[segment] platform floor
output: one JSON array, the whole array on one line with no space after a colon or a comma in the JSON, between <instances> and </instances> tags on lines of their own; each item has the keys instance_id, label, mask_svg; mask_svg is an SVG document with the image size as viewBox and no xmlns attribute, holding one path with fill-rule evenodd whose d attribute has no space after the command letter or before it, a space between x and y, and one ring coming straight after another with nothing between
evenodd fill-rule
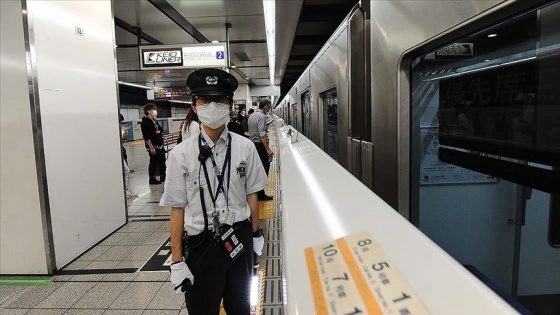
<instances>
[{"instance_id":1,"label":"platform floor","mask_svg":"<svg viewBox=\"0 0 560 315\"><path fill-rule=\"evenodd\" d=\"M169 281L169 271L138 271L167 240L169 236L169 207L160 207L158 203L162 193L163 185L149 185L147 172L148 156L142 143L133 143L126 146L130 168L135 171L130 175L129 184L130 189L138 193L138 197L128 199L128 223L53 276L48 278L53 281L45 285L6 285L7 276L0 279L0 309L0 315L21 314L87 314L128 315L145 314L170 315L187 314L184 298L173 293ZM281 314L282 295L281 274L281 219L275 208L276 198L272 201L260 202L261 226L265 233L265 248L260 259L260 268L265 269L264 290L261 299L264 303L261 314ZM276 197L276 170L274 162L269 176L270 182L267 193Z\"/></svg>"}]
</instances>

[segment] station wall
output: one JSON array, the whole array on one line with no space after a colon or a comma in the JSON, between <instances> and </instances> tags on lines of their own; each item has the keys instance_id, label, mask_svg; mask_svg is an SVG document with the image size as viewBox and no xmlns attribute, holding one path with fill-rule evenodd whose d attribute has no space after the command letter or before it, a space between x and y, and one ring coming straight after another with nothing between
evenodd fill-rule
<instances>
[{"instance_id":1,"label":"station wall","mask_svg":"<svg viewBox=\"0 0 560 315\"><path fill-rule=\"evenodd\" d=\"M41 216L41 210L35 154L31 111L23 28L22 6L20 1L0 1L1 20L1 69L0 136L0 167L1 171L0 194L0 274L44 274L48 272Z\"/></svg>"},{"instance_id":2,"label":"station wall","mask_svg":"<svg viewBox=\"0 0 560 315\"><path fill-rule=\"evenodd\" d=\"M126 222L126 207L124 191L117 92L116 61L112 5L110 1L57 1L33 0L27 2L29 21L30 37L35 49L32 61L36 68L41 114L49 204L51 213L53 241L57 268L61 268Z\"/></svg>"}]
</instances>

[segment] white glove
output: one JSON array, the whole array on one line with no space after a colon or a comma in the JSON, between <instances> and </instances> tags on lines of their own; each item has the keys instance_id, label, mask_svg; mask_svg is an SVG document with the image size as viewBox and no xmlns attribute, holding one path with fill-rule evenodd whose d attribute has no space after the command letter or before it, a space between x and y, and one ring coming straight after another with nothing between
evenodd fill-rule
<instances>
[{"instance_id":1,"label":"white glove","mask_svg":"<svg viewBox=\"0 0 560 315\"><path fill-rule=\"evenodd\" d=\"M265 237L261 236L256 238L254 236L253 239L253 249L255 253L259 256L263 255L262 254L262 250L264 245L264 238Z\"/></svg>"},{"instance_id":2,"label":"white glove","mask_svg":"<svg viewBox=\"0 0 560 315\"><path fill-rule=\"evenodd\" d=\"M180 262L171 265L170 269L171 271L171 275L170 279L174 290L177 295L183 295L185 291L182 290L183 282L188 278L193 286L194 282L194 277L185 262Z\"/></svg>"}]
</instances>

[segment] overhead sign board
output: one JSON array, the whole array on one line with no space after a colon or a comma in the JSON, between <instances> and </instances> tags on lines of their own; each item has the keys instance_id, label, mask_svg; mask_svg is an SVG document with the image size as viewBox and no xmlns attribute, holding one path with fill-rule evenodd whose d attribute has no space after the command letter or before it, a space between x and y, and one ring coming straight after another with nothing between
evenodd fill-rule
<instances>
[{"instance_id":1,"label":"overhead sign board","mask_svg":"<svg viewBox=\"0 0 560 315\"><path fill-rule=\"evenodd\" d=\"M141 56L140 67L142 70L165 69L182 69L210 67L214 68L227 67L227 57L225 43L206 43L204 44L182 45L159 45L143 46L139 47L139 55Z\"/></svg>"}]
</instances>

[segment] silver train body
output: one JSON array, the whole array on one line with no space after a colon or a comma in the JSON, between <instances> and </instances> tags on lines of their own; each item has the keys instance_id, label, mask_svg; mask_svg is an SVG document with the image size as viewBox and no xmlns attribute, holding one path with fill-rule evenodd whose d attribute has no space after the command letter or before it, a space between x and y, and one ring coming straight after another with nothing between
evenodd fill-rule
<instances>
[{"instance_id":1,"label":"silver train body","mask_svg":"<svg viewBox=\"0 0 560 315\"><path fill-rule=\"evenodd\" d=\"M492 228L487 228L487 241L501 243L494 248L484 248L480 254L473 251L480 259L469 259L470 244L465 248L464 241L476 243L476 237L471 235L456 236L461 231L440 232L452 219L445 217L444 211L419 213L420 193L428 193L434 186L418 188L418 155L415 151L420 149L411 133L414 112L412 101L412 68L416 58L466 36L539 7L551 4L558 7L559 3L552 1L373 1L354 8L328 41L284 98L277 103L274 112L319 146L345 168L462 263L475 265L513 296L560 294L560 266L560 249L553 246L528 253L521 237L521 227L507 223L507 218L493 229L507 228L506 236L497 234ZM543 263L539 272L526 271L524 252L531 256L540 256L555 263ZM448 195L450 199L465 193L476 194L476 190L470 191L452 187ZM467 213L463 224L484 220L474 214L471 219ZM555 274L554 279L543 280L545 273ZM540 284L524 279L531 277L540 279ZM337 103L334 112L329 108L333 102ZM503 215L512 217L515 223L515 212ZM556 7L554 15L560 20L559 11ZM554 197L548 195L547 200L554 202ZM544 231L544 226L536 226Z\"/></svg>"}]
</instances>

